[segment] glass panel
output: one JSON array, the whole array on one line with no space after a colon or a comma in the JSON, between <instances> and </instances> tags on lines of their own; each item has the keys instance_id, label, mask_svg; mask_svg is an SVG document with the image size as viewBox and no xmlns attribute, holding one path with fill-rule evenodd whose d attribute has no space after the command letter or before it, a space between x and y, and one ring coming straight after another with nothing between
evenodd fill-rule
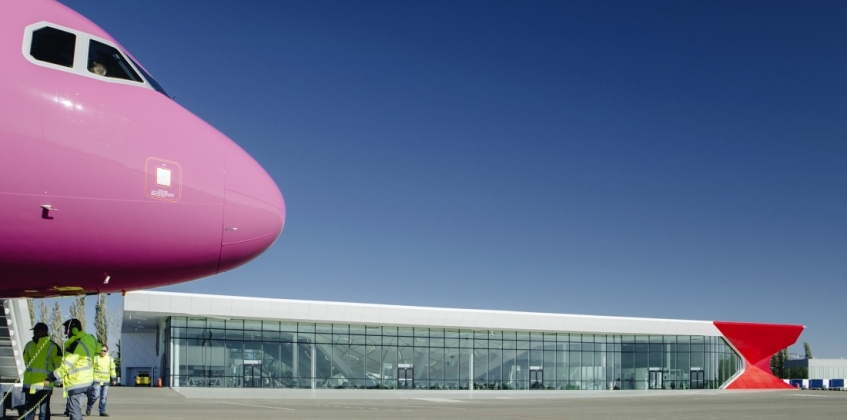
<instances>
[{"instance_id":1,"label":"glass panel","mask_svg":"<svg viewBox=\"0 0 847 420\"><path fill-rule=\"evenodd\" d=\"M621 353L620 358L621 356L621 389L628 390L635 389L635 370L634 353Z\"/></svg>"},{"instance_id":2,"label":"glass panel","mask_svg":"<svg viewBox=\"0 0 847 420\"><path fill-rule=\"evenodd\" d=\"M189 318L188 321L188 325L186 325L190 328L202 328L200 329L206 328L206 319L204 318Z\"/></svg>"},{"instance_id":3,"label":"glass panel","mask_svg":"<svg viewBox=\"0 0 847 420\"><path fill-rule=\"evenodd\" d=\"M474 389L488 389L487 379L488 380L488 349L475 349L473 352L473 362L474 384Z\"/></svg>"},{"instance_id":4,"label":"glass panel","mask_svg":"<svg viewBox=\"0 0 847 420\"><path fill-rule=\"evenodd\" d=\"M397 363L400 364L413 365L412 367L416 367L414 364L415 361L413 348L409 347L398 347L398 358Z\"/></svg>"},{"instance_id":5,"label":"glass panel","mask_svg":"<svg viewBox=\"0 0 847 420\"><path fill-rule=\"evenodd\" d=\"M282 388L281 374L283 369L281 360L280 359L280 344L276 343L263 343L262 346L262 387L269 388Z\"/></svg>"},{"instance_id":6,"label":"glass panel","mask_svg":"<svg viewBox=\"0 0 847 420\"><path fill-rule=\"evenodd\" d=\"M244 334L243 336L243 331L239 330L229 329L229 327L226 331L226 339L229 341L239 341L243 340Z\"/></svg>"},{"instance_id":7,"label":"glass panel","mask_svg":"<svg viewBox=\"0 0 847 420\"><path fill-rule=\"evenodd\" d=\"M445 389L453 390L460 389L459 377L460 355L459 350L455 348L448 348L444 350L444 385Z\"/></svg>"},{"instance_id":8,"label":"glass panel","mask_svg":"<svg viewBox=\"0 0 847 420\"><path fill-rule=\"evenodd\" d=\"M366 363L365 370L365 380L364 387L370 389L375 389L382 388L383 367L381 358L382 354L382 347L377 345L369 344L365 346L365 359Z\"/></svg>"},{"instance_id":9,"label":"glass panel","mask_svg":"<svg viewBox=\"0 0 847 420\"><path fill-rule=\"evenodd\" d=\"M591 383L595 380L594 361L594 352L589 352L583 351L581 354L581 380L584 382L580 389L591 389L591 386L586 387L587 383Z\"/></svg>"},{"instance_id":10,"label":"glass panel","mask_svg":"<svg viewBox=\"0 0 847 420\"><path fill-rule=\"evenodd\" d=\"M557 389L567 389L568 381L568 358L567 343L562 343L557 343L556 358L556 370L555 379L557 382Z\"/></svg>"},{"instance_id":11,"label":"glass panel","mask_svg":"<svg viewBox=\"0 0 847 420\"><path fill-rule=\"evenodd\" d=\"M32 35L32 43L30 49L30 55L37 60L46 62L66 67L73 67L76 38L74 34L53 28L49 27L45 27L34 31Z\"/></svg>"},{"instance_id":12,"label":"glass panel","mask_svg":"<svg viewBox=\"0 0 847 420\"><path fill-rule=\"evenodd\" d=\"M91 73L106 77L141 82L140 77L117 49L105 44L94 40L90 40L87 68Z\"/></svg>"},{"instance_id":13,"label":"glass panel","mask_svg":"<svg viewBox=\"0 0 847 420\"><path fill-rule=\"evenodd\" d=\"M280 332L278 331L270 331L266 330L262 332L262 337L263 341L270 342L275 342L280 341Z\"/></svg>"},{"instance_id":14,"label":"glass panel","mask_svg":"<svg viewBox=\"0 0 847 420\"><path fill-rule=\"evenodd\" d=\"M515 349L517 343L506 341L504 344L504 348L501 352L502 367L501 374L501 382L504 389L517 389L518 384L517 363L517 353Z\"/></svg>"},{"instance_id":15,"label":"glass panel","mask_svg":"<svg viewBox=\"0 0 847 420\"><path fill-rule=\"evenodd\" d=\"M472 350L468 348L464 348L459 351L460 355L459 370L459 389L468 390L471 379L470 376L471 366L470 362L471 354Z\"/></svg>"},{"instance_id":16,"label":"glass panel","mask_svg":"<svg viewBox=\"0 0 847 420\"><path fill-rule=\"evenodd\" d=\"M444 349L438 348L431 348L429 354L429 381L430 379L429 389L435 389L440 390L447 389L445 385L445 353Z\"/></svg>"},{"instance_id":17,"label":"glass panel","mask_svg":"<svg viewBox=\"0 0 847 420\"><path fill-rule=\"evenodd\" d=\"M429 342L430 347L439 348L444 347L445 343L445 339L441 338L431 338L430 337Z\"/></svg>"},{"instance_id":18,"label":"glass panel","mask_svg":"<svg viewBox=\"0 0 847 420\"><path fill-rule=\"evenodd\" d=\"M301 388L312 388L312 379L318 375L312 371L313 354L314 346L313 344L306 342L307 340L298 333L298 343L294 345L297 356L297 360L296 365L298 370L294 378L298 378L296 384ZM315 365L317 365L317 355L315 352Z\"/></svg>"},{"instance_id":19,"label":"glass panel","mask_svg":"<svg viewBox=\"0 0 847 420\"><path fill-rule=\"evenodd\" d=\"M661 368L662 366L662 355L663 355L661 351L651 351L649 354L649 367L654 368Z\"/></svg>"},{"instance_id":20,"label":"glass panel","mask_svg":"<svg viewBox=\"0 0 847 420\"><path fill-rule=\"evenodd\" d=\"M542 366L543 370L543 381L545 389L556 389L556 367L557 369L556 360L557 353L556 350L556 343L554 342L545 341L545 347Z\"/></svg>"},{"instance_id":21,"label":"glass panel","mask_svg":"<svg viewBox=\"0 0 847 420\"><path fill-rule=\"evenodd\" d=\"M459 344L461 348L469 348L473 346L473 335L472 331L464 330L460 330L460 342Z\"/></svg>"},{"instance_id":22,"label":"glass panel","mask_svg":"<svg viewBox=\"0 0 847 420\"><path fill-rule=\"evenodd\" d=\"M347 361L348 365L347 375L350 380L349 388L361 389L367 387L366 374L365 370L366 364L366 356L367 350L365 344L350 344L349 353Z\"/></svg>"},{"instance_id":23,"label":"glass panel","mask_svg":"<svg viewBox=\"0 0 847 420\"><path fill-rule=\"evenodd\" d=\"M425 347L414 347L414 367L415 389L428 389L429 385L429 349Z\"/></svg>"},{"instance_id":24,"label":"glass panel","mask_svg":"<svg viewBox=\"0 0 847 420\"><path fill-rule=\"evenodd\" d=\"M521 343L519 340L516 360L516 371L515 375L516 381L516 389L528 389L529 371L529 349L521 349ZM526 343L528 348L528 343Z\"/></svg>"},{"instance_id":25,"label":"glass panel","mask_svg":"<svg viewBox=\"0 0 847 420\"><path fill-rule=\"evenodd\" d=\"M499 349L490 349L488 354L489 358L488 363L488 374L489 388L494 389L503 389L502 376L503 351Z\"/></svg>"},{"instance_id":26,"label":"glass panel","mask_svg":"<svg viewBox=\"0 0 847 420\"><path fill-rule=\"evenodd\" d=\"M332 368L329 387L338 389L347 388L350 384L351 375L348 357L350 350L349 345L343 344L336 344L332 346Z\"/></svg>"},{"instance_id":27,"label":"glass panel","mask_svg":"<svg viewBox=\"0 0 847 420\"><path fill-rule=\"evenodd\" d=\"M327 388L334 387L331 381L334 373L333 370L333 346L330 344L314 344L315 352L315 370L314 375L316 379L316 388Z\"/></svg>"},{"instance_id":28,"label":"glass panel","mask_svg":"<svg viewBox=\"0 0 847 420\"><path fill-rule=\"evenodd\" d=\"M226 387L243 387L243 377L242 373L243 369L243 343L227 341L225 344L226 382Z\"/></svg>"},{"instance_id":29,"label":"glass panel","mask_svg":"<svg viewBox=\"0 0 847 420\"><path fill-rule=\"evenodd\" d=\"M295 369L295 344L291 343L282 343L280 346L279 373L279 377L278 388L297 388Z\"/></svg>"},{"instance_id":30,"label":"glass panel","mask_svg":"<svg viewBox=\"0 0 847 420\"><path fill-rule=\"evenodd\" d=\"M244 333L244 340L247 341L262 341L262 331L260 330L245 330Z\"/></svg>"},{"instance_id":31,"label":"glass panel","mask_svg":"<svg viewBox=\"0 0 847 420\"><path fill-rule=\"evenodd\" d=\"M395 389L397 386L397 347L391 346L384 346L382 349L382 367L381 371L382 387L384 389Z\"/></svg>"},{"instance_id":32,"label":"glass panel","mask_svg":"<svg viewBox=\"0 0 847 420\"><path fill-rule=\"evenodd\" d=\"M349 325L345 324L333 324L332 327L332 332L335 334L345 334L345 335L349 333Z\"/></svg>"},{"instance_id":33,"label":"glass panel","mask_svg":"<svg viewBox=\"0 0 847 420\"><path fill-rule=\"evenodd\" d=\"M298 332L315 332L315 324L309 323L298 323Z\"/></svg>"},{"instance_id":34,"label":"glass panel","mask_svg":"<svg viewBox=\"0 0 847 420\"><path fill-rule=\"evenodd\" d=\"M350 332L349 332L351 335L354 334L364 335L366 332L366 327L362 325L350 325L349 328L350 328Z\"/></svg>"}]
</instances>

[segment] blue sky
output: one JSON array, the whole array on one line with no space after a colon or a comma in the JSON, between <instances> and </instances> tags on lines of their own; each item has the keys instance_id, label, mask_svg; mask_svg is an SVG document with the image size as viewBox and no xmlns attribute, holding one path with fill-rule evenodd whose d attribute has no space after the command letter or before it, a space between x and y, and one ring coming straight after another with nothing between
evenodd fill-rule
<instances>
[{"instance_id":1,"label":"blue sky","mask_svg":"<svg viewBox=\"0 0 847 420\"><path fill-rule=\"evenodd\" d=\"M847 29L843 23L847 4L839 2L413 2L155 1L135 3L93 0L63 1L107 30L141 61L177 101L231 137L260 162L278 183L289 207L286 228L274 247L252 263L226 274L167 288L174 291L321 300L609 315L803 324L816 357L846 357L847 340L842 321L847 275L847 236L844 158L847 154Z\"/></svg>"}]
</instances>

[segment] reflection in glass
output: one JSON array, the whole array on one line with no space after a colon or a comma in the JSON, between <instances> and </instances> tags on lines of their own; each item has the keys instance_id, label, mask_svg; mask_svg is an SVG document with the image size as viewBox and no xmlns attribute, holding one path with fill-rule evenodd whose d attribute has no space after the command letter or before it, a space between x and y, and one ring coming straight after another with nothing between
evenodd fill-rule
<instances>
[{"instance_id":1,"label":"reflection in glass","mask_svg":"<svg viewBox=\"0 0 847 420\"><path fill-rule=\"evenodd\" d=\"M742 367L741 358L719 337L685 336L616 336L495 331L480 331L385 327L245 320L228 320L173 317L164 336L168 351L163 357L165 381L174 386L231 387L397 389L401 369L405 387L419 389L560 389L717 389L729 381Z\"/></svg>"}]
</instances>

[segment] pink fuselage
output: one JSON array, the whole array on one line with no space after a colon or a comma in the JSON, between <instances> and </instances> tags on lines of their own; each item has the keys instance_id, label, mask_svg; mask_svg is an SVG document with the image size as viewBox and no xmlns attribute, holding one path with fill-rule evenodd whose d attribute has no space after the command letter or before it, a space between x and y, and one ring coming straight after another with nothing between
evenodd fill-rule
<instances>
[{"instance_id":1,"label":"pink fuselage","mask_svg":"<svg viewBox=\"0 0 847 420\"><path fill-rule=\"evenodd\" d=\"M106 32L82 16L53 0L6 1L0 7L0 214L0 297L37 297L89 293L106 293L162 286L204 277L235 268L258 256L278 238L284 224L285 206L278 187L262 167L233 141L171 99L144 84L133 85L33 64L24 45L26 28L43 21L110 41L127 54ZM76 49L75 68L85 68L85 46ZM156 176L166 169L167 181Z\"/></svg>"}]
</instances>

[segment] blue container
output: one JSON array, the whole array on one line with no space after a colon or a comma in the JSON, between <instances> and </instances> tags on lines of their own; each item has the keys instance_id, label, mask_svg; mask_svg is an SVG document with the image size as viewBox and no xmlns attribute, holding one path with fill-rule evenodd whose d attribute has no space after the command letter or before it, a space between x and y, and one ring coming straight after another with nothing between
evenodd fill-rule
<instances>
[{"instance_id":1,"label":"blue container","mask_svg":"<svg viewBox=\"0 0 847 420\"><path fill-rule=\"evenodd\" d=\"M796 380L790 380L790 385L795 388L802 388L803 384L803 381L798 379L794 379Z\"/></svg>"},{"instance_id":2,"label":"blue container","mask_svg":"<svg viewBox=\"0 0 847 420\"><path fill-rule=\"evenodd\" d=\"M845 386L845 380L843 379L830 379L829 384L829 388L844 388Z\"/></svg>"},{"instance_id":3,"label":"blue container","mask_svg":"<svg viewBox=\"0 0 847 420\"><path fill-rule=\"evenodd\" d=\"M824 388L822 379L810 379L809 382L809 388L812 389L822 389Z\"/></svg>"}]
</instances>

